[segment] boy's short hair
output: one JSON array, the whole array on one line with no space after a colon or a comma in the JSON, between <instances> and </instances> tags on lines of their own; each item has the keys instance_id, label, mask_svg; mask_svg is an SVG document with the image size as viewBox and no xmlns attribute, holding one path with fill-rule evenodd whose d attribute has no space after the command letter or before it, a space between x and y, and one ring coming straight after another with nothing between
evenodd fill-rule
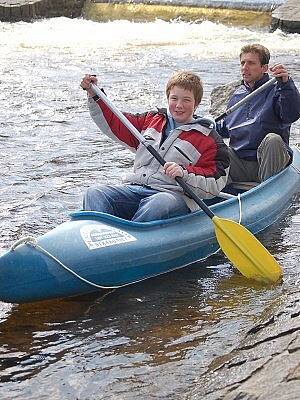
<instances>
[{"instance_id":1,"label":"boy's short hair","mask_svg":"<svg viewBox=\"0 0 300 400\"><path fill-rule=\"evenodd\" d=\"M169 98L170 92L173 87L177 86L190 91L194 94L195 104L197 106L199 105L202 99L203 95L203 85L201 80L199 76L194 73L189 71L181 70L182 71L177 71L172 74L167 83L166 88L166 92L167 98Z\"/></svg>"},{"instance_id":2,"label":"boy's short hair","mask_svg":"<svg viewBox=\"0 0 300 400\"><path fill-rule=\"evenodd\" d=\"M268 49L262 45L258 44L249 44L244 46L241 48L240 57L241 60L241 56L246 53L253 53L257 54L261 63L261 65L265 65L269 64L270 57L270 53Z\"/></svg>"}]
</instances>

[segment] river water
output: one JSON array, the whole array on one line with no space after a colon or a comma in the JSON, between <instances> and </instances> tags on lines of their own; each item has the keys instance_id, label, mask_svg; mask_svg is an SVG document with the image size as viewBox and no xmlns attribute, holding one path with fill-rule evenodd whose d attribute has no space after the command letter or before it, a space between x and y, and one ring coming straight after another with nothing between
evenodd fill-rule
<instances>
[{"instance_id":1,"label":"river water","mask_svg":"<svg viewBox=\"0 0 300 400\"><path fill-rule=\"evenodd\" d=\"M125 170L132 166L132 155L121 147L100 136L87 111L85 93L78 87L84 72L96 71L109 95L120 108L136 112L164 104L164 84L173 69L192 69L202 76L205 86L204 99L199 111L204 114L209 111L209 95L213 87L234 80L239 76L238 57L240 47L247 42L260 42L269 48L273 56L272 62L284 61L299 86L300 35L226 26L206 21L198 24L177 21L142 23L119 21L100 23L79 19L56 18L28 23L0 23L0 128L1 170L0 191L0 252L4 251L16 240L28 234L38 236L68 219L69 212L80 209L83 190L96 182L118 182ZM300 216L298 195L290 208L273 227L259 237L284 268L284 284L271 287L260 287L248 282L233 271L226 259L219 254L182 270L106 294L70 300L61 300L22 305L0 303L0 399L7 399L120 399L184 399L197 387L197 379L235 348L253 324L270 316L299 282L300 264ZM300 142L300 127L299 122L293 128L292 143Z\"/></svg>"}]
</instances>

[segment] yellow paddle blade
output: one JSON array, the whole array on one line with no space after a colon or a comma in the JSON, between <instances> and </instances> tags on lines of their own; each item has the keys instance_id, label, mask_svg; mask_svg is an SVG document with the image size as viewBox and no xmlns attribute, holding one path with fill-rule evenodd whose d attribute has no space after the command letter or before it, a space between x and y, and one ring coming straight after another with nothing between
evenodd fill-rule
<instances>
[{"instance_id":1,"label":"yellow paddle blade","mask_svg":"<svg viewBox=\"0 0 300 400\"><path fill-rule=\"evenodd\" d=\"M215 226L215 233L221 249L232 263L242 274L248 278L263 282L276 282L282 277L282 269L275 259L263 245L258 240L253 234L244 227L234 221L214 216L212 220Z\"/></svg>"}]
</instances>

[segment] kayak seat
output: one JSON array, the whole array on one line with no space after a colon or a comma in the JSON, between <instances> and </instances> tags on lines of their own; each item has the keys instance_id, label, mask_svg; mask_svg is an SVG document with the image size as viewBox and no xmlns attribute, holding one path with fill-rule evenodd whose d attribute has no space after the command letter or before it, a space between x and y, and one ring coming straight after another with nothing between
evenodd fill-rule
<instances>
[{"instance_id":1,"label":"kayak seat","mask_svg":"<svg viewBox=\"0 0 300 400\"><path fill-rule=\"evenodd\" d=\"M259 183L259 182L250 181L248 182L244 181L246 182L232 182L232 186L237 189L248 190L253 188L260 184Z\"/></svg>"},{"instance_id":2,"label":"kayak seat","mask_svg":"<svg viewBox=\"0 0 300 400\"><path fill-rule=\"evenodd\" d=\"M239 182L233 182L225 187L223 190L224 193L232 194L233 195L237 195L245 192L259 185L259 182L250 181L246 182L247 181L241 182L243 181Z\"/></svg>"}]
</instances>

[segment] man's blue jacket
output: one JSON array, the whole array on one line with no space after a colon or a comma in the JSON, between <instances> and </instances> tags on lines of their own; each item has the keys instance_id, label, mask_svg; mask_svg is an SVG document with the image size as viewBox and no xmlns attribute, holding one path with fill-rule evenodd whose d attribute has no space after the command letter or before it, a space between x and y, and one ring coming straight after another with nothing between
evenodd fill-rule
<instances>
[{"instance_id":1,"label":"man's blue jacket","mask_svg":"<svg viewBox=\"0 0 300 400\"><path fill-rule=\"evenodd\" d=\"M268 133L276 133L280 135L286 144L290 154L292 149L288 148L291 124L300 118L300 94L291 77L286 83L278 82L255 96L239 108L227 116L222 122L217 124L217 130L221 136L230 138L229 144L235 151L240 158L248 160L256 160L257 148ZM265 74L255 85L252 89L243 84L234 92L228 104L228 108L232 106L270 79L268 74Z\"/></svg>"}]
</instances>

